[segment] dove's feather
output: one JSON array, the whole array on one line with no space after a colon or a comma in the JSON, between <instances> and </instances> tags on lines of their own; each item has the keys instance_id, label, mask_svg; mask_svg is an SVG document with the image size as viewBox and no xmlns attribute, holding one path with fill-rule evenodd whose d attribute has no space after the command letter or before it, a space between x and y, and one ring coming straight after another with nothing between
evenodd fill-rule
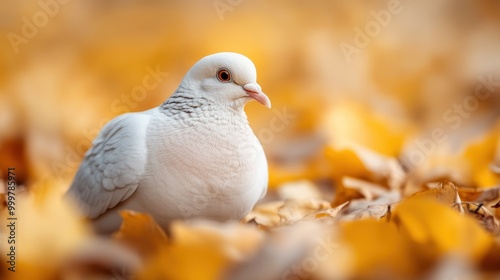
<instances>
[{"instance_id":1,"label":"dove's feather","mask_svg":"<svg viewBox=\"0 0 500 280\"><path fill-rule=\"evenodd\" d=\"M219 53L202 58L188 72L172 96L160 106L145 112L122 115L113 120L103 129L84 159L69 192L82 203L88 217L94 218L94 224L99 232L114 232L122 222L118 212L123 209L149 213L162 227L167 228L172 219L205 218L223 220L243 218L266 192L268 180L268 168L264 150L249 125L243 108L247 102L254 99L270 108L270 101L256 82L256 69L250 59L236 53ZM223 71L226 76L219 76Z\"/></svg>"},{"instance_id":2,"label":"dove's feather","mask_svg":"<svg viewBox=\"0 0 500 280\"><path fill-rule=\"evenodd\" d=\"M100 134L93 143L93 147L86 153L85 158L78 171L69 192L72 196L77 198L90 218L98 217L108 209L127 199L134 193L138 186L146 164L147 150L145 138L150 115L145 113L131 113L122 115L114 119L105 126Z\"/></svg>"}]
</instances>

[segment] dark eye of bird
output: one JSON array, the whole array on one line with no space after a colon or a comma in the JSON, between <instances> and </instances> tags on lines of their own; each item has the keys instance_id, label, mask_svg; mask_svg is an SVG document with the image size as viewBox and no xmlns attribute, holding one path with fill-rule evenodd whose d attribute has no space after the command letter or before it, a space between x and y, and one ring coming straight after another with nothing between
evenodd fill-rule
<instances>
[{"instance_id":1,"label":"dark eye of bird","mask_svg":"<svg viewBox=\"0 0 500 280\"><path fill-rule=\"evenodd\" d=\"M226 69L220 69L217 74L217 77L219 81L224 82L229 82L231 80L231 76L229 71Z\"/></svg>"}]
</instances>

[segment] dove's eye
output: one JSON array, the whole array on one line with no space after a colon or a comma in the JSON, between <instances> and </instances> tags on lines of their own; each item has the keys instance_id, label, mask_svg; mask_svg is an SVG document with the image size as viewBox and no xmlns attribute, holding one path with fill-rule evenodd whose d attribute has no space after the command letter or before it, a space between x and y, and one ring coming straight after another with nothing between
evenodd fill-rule
<instances>
[{"instance_id":1,"label":"dove's eye","mask_svg":"<svg viewBox=\"0 0 500 280\"><path fill-rule=\"evenodd\" d=\"M224 69L219 69L217 73L217 77L219 81L224 82L230 82L231 80L231 76L229 70L222 68Z\"/></svg>"}]
</instances>

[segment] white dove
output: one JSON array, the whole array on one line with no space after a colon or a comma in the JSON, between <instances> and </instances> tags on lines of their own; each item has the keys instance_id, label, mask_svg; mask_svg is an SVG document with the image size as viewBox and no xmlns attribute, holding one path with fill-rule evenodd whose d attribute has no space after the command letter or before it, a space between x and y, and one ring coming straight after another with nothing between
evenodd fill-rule
<instances>
[{"instance_id":1,"label":"white dove","mask_svg":"<svg viewBox=\"0 0 500 280\"><path fill-rule=\"evenodd\" d=\"M118 211L125 209L149 213L162 227L167 228L170 221L174 219L205 218L217 220L242 219L267 192L268 170L267 161L262 147L249 125L243 108L248 101L255 100L269 108L272 104L256 81L256 69L251 60L241 54L226 52L207 56L198 61L187 73L174 93L161 106L145 111L120 115L105 125L84 158L68 192L82 207L88 217L92 219L98 232L109 233L119 229L121 221Z\"/></svg>"}]
</instances>

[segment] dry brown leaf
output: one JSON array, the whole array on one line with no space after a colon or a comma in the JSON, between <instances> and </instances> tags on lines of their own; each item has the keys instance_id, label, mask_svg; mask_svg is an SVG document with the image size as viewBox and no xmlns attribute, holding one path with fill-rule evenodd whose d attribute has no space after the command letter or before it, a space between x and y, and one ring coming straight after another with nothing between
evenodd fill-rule
<instances>
[{"instance_id":1,"label":"dry brown leaf","mask_svg":"<svg viewBox=\"0 0 500 280\"><path fill-rule=\"evenodd\" d=\"M370 219L379 220L385 218L388 220L390 220L391 213L393 205L375 204L373 205L369 205L365 208L353 211L343 216L342 219L347 221L352 220Z\"/></svg>"},{"instance_id":2,"label":"dry brown leaf","mask_svg":"<svg viewBox=\"0 0 500 280\"><path fill-rule=\"evenodd\" d=\"M267 227L272 227L277 226L281 224L281 218L278 214L278 210L284 205L284 201L272 201L274 202L261 203L255 206L254 208L242 221L246 223L253 222L260 226Z\"/></svg>"},{"instance_id":3,"label":"dry brown leaf","mask_svg":"<svg viewBox=\"0 0 500 280\"><path fill-rule=\"evenodd\" d=\"M342 178L342 185L346 188L357 190L367 201L371 201L374 199L387 193L388 189L383 187L383 186L358 179L349 177L345 176L347 177Z\"/></svg>"},{"instance_id":4,"label":"dry brown leaf","mask_svg":"<svg viewBox=\"0 0 500 280\"><path fill-rule=\"evenodd\" d=\"M282 224L291 224L299 221L303 219L308 216L313 215L323 210L330 209L331 205L328 201L314 199L304 200L295 200L289 199L285 201L283 206L278 209L278 215L280 216Z\"/></svg>"},{"instance_id":5,"label":"dry brown leaf","mask_svg":"<svg viewBox=\"0 0 500 280\"><path fill-rule=\"evenodd\" d=\"M341 212L349 203L350 202L346 202L336 207L320 211L308 216L306 219L309 218L317 219L326 218L336 218Z\"/></svg>"},{"instance_id":6,"label":"dry brown leaf","mask_svg":"<svg viewBox=\"0 0 500 280\"><path fill-rule=\"evenodd\" d=\"M363 196L358 190L345 187L342 183L340 183L336 185L335 190L335 195L333 200L332 203L333 206L337 206L347 202L359 199L363 199Z\"/></svg>"},{"instance_id":7,"label":"dry brown leaf","mask_svg":"<svg viewBox=\"0 0 500 280\"><path fill-rule=\"evenodd\" d=\"M255 209L242 221L248 223L253 222L262 227L269 229L287 225L291 225L298 222L326 218L336 218L348 203L348 202L333 208L329 202L323 200L313 199L305 199L301 200L293 199L286 199L288 200L265 203L257 205Z\"/></svg>"},{"instance_id":8,"label":"dry brown leaf","mask_svg":"<svg viewBox=\"0 0 500 280\"><path fill-rule=\"evenodd\" d=\"M377 188L367 186L371 183L378 185L382 188L394 190L396 191L400 189L406 179L406 175L398 162L393 158L385 156L361 147L355 147L336 149L332 147L327 147L325 151L325 156L331 166L332 179L336 182L336 194L333 203L336 206L353 199L362 198L363 196L360 191L364 191L366 195L371 196L372 192L380 195L383 191ZM366 184L356 180L366 181ZM351 186L353 187L346 186L346 183Z\"/></svg>"},{"instance_id":9,"label":"dry brown leaf","mask_svg":"<svg viewBox=\"0 0 500 280\"><path fill-rule=\"evenodd\" d=\"M7 204L7 193L6 182L2 180L0 180L0 214L5 208L6 210Z\"/></svg>"},{"instance_id":10,"label":"dry brown leaf","mask_svg":"<svg viewBox=\"0 0 500 280\"><path fill-rule=\"evenodd\" d=\"M367 201L371 201L379 197L387 195L389 193L394 193L394 192L379 184L367 181L346 176L342 178L341 182L337 186L336 193L334 198L333 205L338 205L347 201L358 199L364 199Z\"/></svg>"},{"instance_id":11,"label":"dry brown leaf","mask_svg":"<svg viewBox=\"0 0 500 280\"><path fill-rule=\"evenodd\" d=\"M474 202L462 202L461 205L465 210L464 212L475 218L484 228L490 232L495 235L500 234L500 222L484 203Z\"/></svg>"},{"instance_id":12,"label":"dry brown leaf","mask_svg":"<svg viewBox=\"0 0 500 280\"><path fill-rule=\"evenodd\" d=\"M415 193L412 197L423 197L428 198L435 199L439 201L444 204L451 205L457 202L457 189L455 185L451 182L447 181L443 181L436 184L432 188L428 183L428 189L426 190Z\"/></svg>"},{"instance_id":13,"label":"dry brown leaf","mask_svg":"<svg viewBox=\"0 0 500 280\"><path fill-rule=\"evenodd\" d=\"M468 188L458 187L457 189L460 196L464 201L479 202L490 202L495 201L500 198L500 187L488 188L489 189L479 188Z\"/></svg>"}]
</instances>

